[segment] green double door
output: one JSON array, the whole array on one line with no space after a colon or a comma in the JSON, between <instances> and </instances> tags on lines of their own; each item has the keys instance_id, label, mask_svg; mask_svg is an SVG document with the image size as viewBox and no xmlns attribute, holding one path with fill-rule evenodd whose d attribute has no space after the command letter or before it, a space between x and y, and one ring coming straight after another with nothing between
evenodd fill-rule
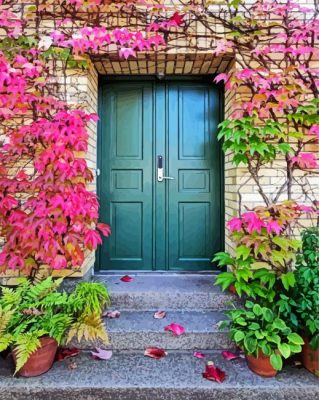
<instances>
[{"instance_id":1,"label":"green double door","mask_svg":"<svg viewBox=\"0 0 319 400\"><path fill-rule=\"evenodd\" d=\"M127 81L103 83L100 96L100 128L98 144L98 161L100 172L98 179L98 191L101 207L101 221L111 224L112 235L104 241L97 254L97 265L99 270L212 270L211 256L222 248L222 187L221 152L216 138L220 112L220 96L217 88L201 81Z\"/></svg>"}]
</instances>

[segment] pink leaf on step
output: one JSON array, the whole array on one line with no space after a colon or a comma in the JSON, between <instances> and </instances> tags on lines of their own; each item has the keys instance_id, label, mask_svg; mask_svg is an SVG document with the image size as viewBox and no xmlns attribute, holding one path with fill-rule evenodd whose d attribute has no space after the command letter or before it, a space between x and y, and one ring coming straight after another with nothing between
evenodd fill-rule
<instances>
[{"instance_id":1,"label":"pink leaf on step","mask_svg":"<svg viewBox=\"0 0 319 400\"><path fill-rule=\"evenodd\" d=\"M127 275L124 276L119 279L124 282L132 282L133 280L133 278Z\"/></svg>"},{"instance_id":2,"label":"pink leaf on step","mask_svg":"<svg viewBox=\"0 0 319 400\"><path fill-rule=\"evenodd\" d=\"M196 351L193 353L194 357L201 359L205 358L205 354L201 352Z\"/></svg>"},{"instance_id":3,"label":"pink leaf on step","mask_svg":"<svg viewBox=\"0 0 319 400\"><path fill-rule=\"evenodd\" d=\"M116 311L106 311L101 315L104 317L111 319L119 318L121 314L120 311L114 310Z\"/></svg>"},{"instance_id":4,"label":"pink leaf on step","mask_svg":"<svg viewBox=\"0 0 319 400\"><path fill-rule=\"evenodd\" d=\"M215 364L211 361L208 361L206 365L205 371L202 374L202 376L206 379L220 383L221 383L224 381L225 377L225 372L220 369L214 365Z\"/></svg>"},{"instance_id":5,"label":"pink leaf on step","mask_svg":"<svg viewBox=\"0 0 319 400\"><path fill-rule=\"evenodd\" d=\"M227 360L231 360L240 358L240 354L238 353L234 353L230 351L223 351L222 354L223 358Z\"/></svg>"},{"instance_id":6,"label":"pink leaf on step","mask_svg":"<svg viewBox=\"0 0 319 400\"><path fill-rule=\"evenodd\" d=\"M144 355L150 357L150 358L159 359L166 356L167 354L167 352L163 349L155 347L150 347L145 350Z\"/></svg>"},{"instance_id":7,"label":"pink leaf on step","mask_svg":"<svg viewBox=\"0 0 319 400\"><path fill-rule=\"evenodd\" d=\"M185 328L182 326L178 324L172 323L164 328L165 331L171 331L174 335L179 336L183 334L185 332Z\"/></svg>"},{"instance_id":8,"label":"pink leaf on step","mask_svg":"<svg viewBox=\"0 0 319 400\"><path fill-rule=\"evenodd\" d=\"M112 356L112 351L110 350L105 350L98 348L97 347L95 352L91 352L92 358L96 360L109 360Z\"/></svg>"},{"instance_id":9,"label":"pink leaf on step","mask_svg":"<svg viewBox=\"0 0 319 400\"><path fill-rule=\"evenodd\" d=\"M156 313L155 311L154 318L157 319L162 319L166 317L166 312L164 311L157 311Z\"/></svg>"}]
</instances>

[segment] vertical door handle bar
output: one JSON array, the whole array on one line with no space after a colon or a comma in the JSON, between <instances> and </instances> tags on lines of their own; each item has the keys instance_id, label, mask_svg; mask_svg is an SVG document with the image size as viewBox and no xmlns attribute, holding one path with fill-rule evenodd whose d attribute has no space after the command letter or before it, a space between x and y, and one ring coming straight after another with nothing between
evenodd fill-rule
<instances>
[{"instance_id":1,"label":"vertical door handle bar","mask_svg":"<svg viewBox=\"0 0 319 400\"><path fill-rule=\"evenodd\" d=\"M159 155L157 161L157 179L160 183L161 182L166 179L168 180L172 180L176 178L168 176L164 176L163 165L163 156L161 155Z\"/></svg>"}]
</instances>

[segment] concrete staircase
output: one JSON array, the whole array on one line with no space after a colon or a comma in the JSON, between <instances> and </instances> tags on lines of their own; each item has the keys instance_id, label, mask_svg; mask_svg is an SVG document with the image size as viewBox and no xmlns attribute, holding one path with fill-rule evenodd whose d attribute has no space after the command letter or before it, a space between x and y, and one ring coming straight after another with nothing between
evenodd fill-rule
<instances>
[{"instance_id":1,"label":"concrete staircase","mask_svg":"<svg viewBox=\"0 0 319 400\"><path fill-rule=\"evenodd\" d=\"M247 368L245 360L225 361L221 355L221 350L232 348L226 332L220 332L216 326L217 322L224 319L223 310L229 308L236 299L213 286L214 276L208 275L129 274L135 279L127 284L120 280L121 275L111 275L94 278L107 284L112 296L112 309L121 311L120 319L106 320L112 343L113 355L111 359L106 361L95 361L85 352L74 359L78 368L69 369L70 360L56 363L48 373L40 377L29 379L16 379L11 377L12 372L7 363L0 363L0 400L179 400L319 400L319 380L304 369L288 366L274 379L264 379L255 375ZM207 360L212 360L215 364L226 372L226 380L221 384L205 380L202 376ZM145 348L150 346L163 347L169 354L160 360L151 359L143 355ZM164 332L164 327L172 322L184 325L186 332L182 336L176 337L169 332ZM153 318L154 311L163 310L167 312L166 318L159 320ZM205 360L196 359L193 355L194 350L201 350L206 356Z\"/></svg>"}]
</instances>

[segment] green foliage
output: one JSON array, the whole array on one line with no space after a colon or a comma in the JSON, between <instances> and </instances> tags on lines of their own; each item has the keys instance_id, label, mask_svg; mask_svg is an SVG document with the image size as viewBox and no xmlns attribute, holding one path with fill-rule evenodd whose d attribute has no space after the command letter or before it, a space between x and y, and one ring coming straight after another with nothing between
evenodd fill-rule
<instances>
[{"instance_id":1,"label":"green foliage","mask_svg":"<svg viewBox=\"0 0 319 400\"><path fill-rule=\"evenodd\" d=\"M299 332L306 334L313 349L319 348L319 228L312 228L304 231L302 235L302 251L299 257L295 275L296 279L296 284L292 293L291 299L289 299L289 304L286 309L286 314L294 316L293 324L298 326Z\"/></svg>"},{"instance_id":2,"label":"green foliage","mask_svg":"<svg viewBox=\"0 0 319 400\"><path fill-rule=\"evenodd\" d=\"M248 159L257 159L263 163L269 162L275 160L278 153L284 154L292 153L292 149L289 143L284 142L287 138L287 134L283 125L271 119L260 121L254 117L244 117L240 119L228 119L219 124L220 131L218 135L219 140L223 139L223 150L233 152L233 161L235 165L244 164L248 164Z\"/></svg>"},{"instance_id":3,"label":"green foliage","mask_svg":"<svg viewBox=\"0 0 319 400\"><path fill-rule=\"evenodd\" d=\"M297 333L292 330L280 316L279 313L274 312L271 308L263 307L259 304L251 301L246 301L244 308L226 312L230 319L226 323L230 328L230 336L233 341L248 354L258 357L259 351L270 357L270 361L273 367L277 370L282 370L282 358L286 359L292 355L301 352L303 340Z\"/></svg>"},{"instance_id":4,"label":"green foliage","mask_svg":"<svg viewBox=\"0 0 319 400\"><path fill-rule=\"evenodd\" d=\"M17 358L16 373L23 366L30 356L40 345L39 339L44 336L49 336L53 338L60 344L65 343L74 337L78 339L95 340L99 338L107 344L108 338L101 316L103 308L111 303L108 292L104 285L97 283L79 283L71 294L58 291L63 279L54 280L50 277L44 280L34 284L25 279L14 289L3 287L1 292L0 303L0 351L6 350L10 346L14 348Z\"/></svg>"},{"instance_id":5,"label":"green foliage","mask_svg":"<svg viewBox=\"0 0 319 400\"><path fill-rule=\"evenodd\" d=\"M302 124L308 127L310 127L315 124L319 124L319 99L315 98L316 99L311 99L308 103L306 102L301 106L298 107L296 112L293 113L288 115L288 120L293 121L296 123Z\"/></svg>"}]
</instances>

